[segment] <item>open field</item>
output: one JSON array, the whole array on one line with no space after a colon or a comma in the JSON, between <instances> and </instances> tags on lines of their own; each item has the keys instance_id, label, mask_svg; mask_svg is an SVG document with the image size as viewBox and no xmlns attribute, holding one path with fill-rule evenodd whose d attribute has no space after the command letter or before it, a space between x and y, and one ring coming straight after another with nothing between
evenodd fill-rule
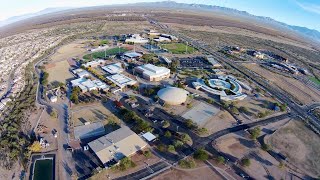
<instances>
[{"instance_id":1,"label":"open field","mask_svg":"<svg viewBox=\"0 0 320 180\"><path fill-rule=\"evenodd\" d=\"M101 104L100 103L96 103L94 104L83 106L79 106L72 108L71 113L72 111L72 119L74 123L74 126L76 126L82 125L86 122L94 123L95 122L102 122L105 124L107 124L110 120L114 122L119 122L119 119L115 116L105 107Z\"/></svg>"},{"instance_id":2,"label":"open field","mask_svg":"<svg viewBox=\"0 0 320 180\"><path fill-rule=\"evenodd\" d=\"M256 64L244 64L242 65L260 75L266 79L273 85L277 86L283 90L287 92L299 101L304 104L306 104L314 102L319 102L320 100L320 92L312 88L305 85L301 82L295 79L286 77L283 76L269 71L269 70L263 68Z\"/></svg>"},{"instance_id":3,"label":"open field","mask_svg":"<svg viewBox=\"0 0 320 180\"><path fill-rule=\"evenodd\" d=\"M169 43L167 44L162 44L161 47L168 50L170 52L174 54L191 54L195 52L196 50L196 49L190 46L188 46L182 43Z\"/></svg>"},{"instance_id":4,"label":"open field","mask_svg":"<svg viewBox=\"0 0 320 180\"><path fill-rule=\"evenodd\" d=\"M62 61L70 59L73 57L76 57L81 58L83 54L85 54L87 51L84 46L85 46L84 44L85 40L77 40L73 42L62 46L59 48L57 50L54 55L50 58L53 62Z\"/></svg>"},{"instance_id":5,"label":"open field","mask_svg":"<svg viewBox=\"0 0 320 180\"><path fill-rule=\"evenodd\" d=\"M290 163L291 163L307 172L311 173L316 177L320 177L320 140L318 135L317 135L303 124L302 122L298 121L292 121L272 135L267 137L266 140L272 147L275 150L280 152L288 157Z\"/></svg>"},{"instance_id":6,"label":"open field","mask_svg":"<svg viewBox=\"0 0 320 180\"><path fill-rule=\"evenodd\" d=\"M83 58L84 59L88 60L89 59L101 59L105 58L105 56L115 55L119 53L122 53L128 51L128 50L124 48L120 48L116 47L116 48L107 49L106 51L101 51L88 54L84 55Z\"/></svg>"},{"instance_id":7,"label":"open field","mask_svg":"<svg viewBox=\"0 0 320 180\"><path fill-rule=\"evenodd\" d=\"M48 73L49 73L48 82L51 83L56 81L66 83L67 80L72 78L74 77L72 73L69 70L70 66L67 60L63 60L65 61L54 62L50 62L46 67L45 71Z\"/></svg>"}]
</instances>

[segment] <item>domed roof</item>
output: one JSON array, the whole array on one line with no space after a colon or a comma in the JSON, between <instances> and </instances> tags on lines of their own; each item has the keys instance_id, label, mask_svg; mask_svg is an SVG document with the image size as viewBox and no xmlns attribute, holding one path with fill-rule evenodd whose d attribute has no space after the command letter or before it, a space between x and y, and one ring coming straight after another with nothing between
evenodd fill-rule
<instances>
[{"instance_id":1,"label":"domed roof","mask_svg":"<svg viewBox=\"0 0 320 180\"><path fill-rule=\"evenodd\" d=\"M164 88L160 90L159 90L157 94L161 100L162 100L167 104L174 105L178 105L185 102L187 98L188 92L185 90L180 88L172 87L166 87L168 88Z\"/></svg>"}]
</instances>

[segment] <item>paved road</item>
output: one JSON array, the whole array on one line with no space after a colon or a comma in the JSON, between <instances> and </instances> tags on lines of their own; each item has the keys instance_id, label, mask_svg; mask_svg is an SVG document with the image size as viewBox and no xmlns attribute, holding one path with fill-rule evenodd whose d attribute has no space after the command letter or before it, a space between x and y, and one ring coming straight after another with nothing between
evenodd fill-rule
<instances>
[{"instance_id":1,"label":"paved road","mask_svg":"<svg viewBox=\"0 0 320 180\"><path fill-rule=\"evenodd\" d=\"M140 170L131 174L114 179L117 180L133 180L142 179L146 177L151 177L151 175L156 175L156 173L160 171L165 170L171 167L172 166L163 161L161 161L157 163Z\"/></svg>"}]
</instances>

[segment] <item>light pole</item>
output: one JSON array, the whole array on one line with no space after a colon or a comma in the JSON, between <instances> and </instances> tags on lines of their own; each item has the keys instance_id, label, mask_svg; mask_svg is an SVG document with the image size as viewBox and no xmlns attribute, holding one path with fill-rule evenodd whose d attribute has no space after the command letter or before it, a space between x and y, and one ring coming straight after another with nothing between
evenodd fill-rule
<instances>
[{"instance_id":1,"label":"light pole","mask_svg":"<svg viewBox=\"0 0 320 180\"><path fill-rule=\"evenodd\" d=\"M177 133L178 131L179 126L177 124L176 130L177 128Z\"/></svg>"}]
</instances>

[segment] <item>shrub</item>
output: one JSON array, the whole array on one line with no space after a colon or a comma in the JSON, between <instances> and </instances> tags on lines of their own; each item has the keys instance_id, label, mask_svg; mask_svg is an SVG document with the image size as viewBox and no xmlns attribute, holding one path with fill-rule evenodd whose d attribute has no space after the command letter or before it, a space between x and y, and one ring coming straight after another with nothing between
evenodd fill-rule
<instances>
[{"instance_id":1,"label":"shrub","mask_svg":"<svg viewBox=\"0 0 320 180\"><path fill-rule=\"evenodd\" d=\"M250 131L251 135L251 139L255 139L253 140L257 139L258 136L259 138L261 131L262 130L258 127L255 128L251 130Z\"/></svg>"},{"instance_id":2,"label":"shrub","mask_svg":"<svg viewBox=\"0 0 320 180\"><path fill-rule=\"evenodd\" d=\"M166 146L163 144L159 144L157 147L158 150L162 152L166 151Z\"/></svg>"},{"instance_id":3,"label":"shrub","mask_svg":"<svg viewBox=\"0 0 320 180\"><path fill-rule=\"evenodd\" d=\"M267 144L263 143L261 146L261 149L265 151L267 151L271 150L271 146Z\"/></svg>"},{"instance_id":4,"label":"shrub","mask_svg":"<svg viewBox=\"0 0 320 180\"><path fill-rule=\"evenodd\" d=\"M165 137L170 138L171 136L171 132L170 131L166 131L164 135Z\"/></svg>"},{"instance_id":5,"label":"shrub","mask_svg":"<svg viewBox=\"0 0 320 180\"><path fill-rule=\"evenodd\" d=\"M196 150L196 151L193 156L195 159L204 161L207 160L209 156L207 152L203 149L200 149Z\"/></svg>"},{"instance_id":6,"label":"shrub","mask_svg":"<svg viewBox=\"0 0 320 180\"><path fill-rule=\"evenodd\" d=\"M220 165L221 164L225 163L225 158L222 156L218 156L217 161Z\"/></svg>"},{"instance_id":7,"label":"shrub","mask_svg":"<svg viewBox=\"0 0 320 180\"><path fill-rule=\"evenodd\" d=\"M118 164L119 170L124 171L132 167L133 167L137 166L135 164L130 158L127 157L123 158L120 162L119 166Z\"/></svg>"},{"instance_id":8,"label":"shrub","mask_svg":"<svg viewBox=\"0 0 320 180\"><path fill-rule=\"evenodd\" d=\"M152 155L151 151L147 150L148 151L144 151L143 154L146 158L150 158Z\"/></svg>"},{"instance_id":9,"label":"shrub","mask_svg":"<svg viewBox=\"0 0 320 180\"><path fill-rule=\"evenodd\" d=\"M168 128L170 125L169 121L166 120L166 122L165 120L162 127L164 128Z\"/></svg>"},{"instance_id":10,"label":"shrub","mask_svg":"<svg viewBox=\"0 0 320 180\"><path fill-rule=\"evenodd\" d=\"M189 159L180 160L178 163L181 168L183 168L190 169L195 167L196 165L195 161L193 159L189 158Z\"/></svg>"},{"instance_id":11,"label":"shrub","mask_svg":"<svg viewBox=\"0 0 320 180\"><path fill-rule=\"evenodd\" d=\"M250 159L247 158L243 158L241 161L241 165L245 167L246 167L250 166L251 162Z\"/></svg>"},{"instance_id":12,"label":"shrub","mask_svg":"<svg viewBox=\"0 0 320 180\"><path fill-rule=\"evenodd\" d=\"M175 147L173 145L169 145L168 148L169 153L170 152L174 152L175 151Z\"/></svg>"}]
</instances>

